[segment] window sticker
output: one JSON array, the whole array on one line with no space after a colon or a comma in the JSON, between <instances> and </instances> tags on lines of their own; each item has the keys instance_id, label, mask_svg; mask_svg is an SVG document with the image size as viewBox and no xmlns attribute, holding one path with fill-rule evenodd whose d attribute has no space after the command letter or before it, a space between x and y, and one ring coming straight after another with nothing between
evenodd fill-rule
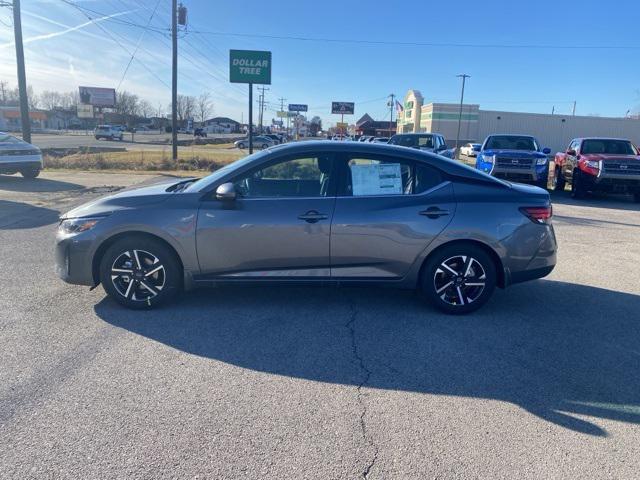
<instances>
[{"instance_id":1,"label":"window sticker","mask_svg":"<svg viewBox=\"0 0 640 480\"><path fill-rule=\"evenodd\" d=\"M351 165L352 183L352 192L353 196L379 195L387 195L402 194L402 184L401 165L398 163L387 163L383 164L361 164Z\"/></svg>"}]
</instances>

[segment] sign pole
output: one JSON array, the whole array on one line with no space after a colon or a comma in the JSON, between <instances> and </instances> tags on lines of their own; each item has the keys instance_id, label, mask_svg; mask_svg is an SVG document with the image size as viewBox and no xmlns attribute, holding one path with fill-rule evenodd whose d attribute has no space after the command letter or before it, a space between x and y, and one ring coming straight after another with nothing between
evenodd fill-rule
<instances>
[{"instance_id":1,"label":"sign pole","mask_svg":"<svg viewBox=\"0 0 640 480\"><path fill-rule=\"evenodd\" d=\"M249 154L253 154L253 131L252 127L253 117L253 83L249 83L249 116L248 123L249 123L248 127L249 149Z\"/></svg>"}]
</instances>

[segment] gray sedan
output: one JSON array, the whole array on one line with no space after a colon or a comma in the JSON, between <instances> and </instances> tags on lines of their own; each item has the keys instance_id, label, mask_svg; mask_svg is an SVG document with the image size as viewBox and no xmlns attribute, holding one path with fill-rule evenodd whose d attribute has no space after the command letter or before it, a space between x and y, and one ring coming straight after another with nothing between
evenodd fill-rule
<instances>
[{"instance_id":1,"label":"gray sedan","mask_svg":"<svg viewBox=\"0 0 640 480\"><path fill-rule=\"evenodd\" d=\"M149 308L164 302L183 289L222 283L286 283L387 285L417 290L438 308L451 314L475 311L489 299L495 288L545 276L555 267L557 246L551 221L552 209L547 191L536 187L508 183L437 155L403 147L355 142L309 142L275 146L229 165L204 178L168 182L115 194L63 214L56 237L56 269L60 277L70 283L92 286L101 283L111 298L130 308Z\"/></svg>"}]
</instances>

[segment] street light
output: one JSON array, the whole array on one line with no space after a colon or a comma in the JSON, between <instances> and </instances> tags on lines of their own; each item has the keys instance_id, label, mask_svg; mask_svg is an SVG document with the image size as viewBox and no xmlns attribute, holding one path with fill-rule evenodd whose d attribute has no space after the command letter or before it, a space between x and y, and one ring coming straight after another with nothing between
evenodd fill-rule
<instances>
[{"instance_id":1,"label":"street light","mask_svg":"<svg viewBox=\"0 0 640 480\"><path fill-rule=\"evenodd\" d=\"M462 78L462 85L459 115L457 133L456 139L455 150L455 158L459 160L459 144L461 125L462 113L464 97L464 94L466 79L471 77L469 75L465 74L456 75L458 78Z\"/></svg>"}]
</instances>

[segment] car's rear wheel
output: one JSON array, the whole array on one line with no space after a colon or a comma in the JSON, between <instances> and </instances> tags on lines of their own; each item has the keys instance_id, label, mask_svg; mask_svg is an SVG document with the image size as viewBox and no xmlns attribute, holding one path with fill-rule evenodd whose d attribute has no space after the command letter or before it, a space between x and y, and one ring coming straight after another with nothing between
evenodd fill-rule
<instances>
[{"instance_id":1,"label":"car's rear wheel","mask_svg":"<svg viewBox=\"0 0 640 480\"><path fill-rule=\"evenodd\" d=\"M265 149L269 147L269 145L267 144L263 144L262 147L262 149Z\"/></svg>"},{"instance_id":2,"label":"car's rear wheel","mask_svg":"<svg viewBox=\"0 0 640 480\"><path fill-rule=\"evenodd\" d=\"M586 196L587 192L580 170L575 170L573 175L571 187L571 196L576 199L581 199Z\"/></svg>"},{"instance_id":3,"label":"car's rear wheel","mask_svg":"<svg viewBox=\"0 0 640 480\"><path fill-rule=\"evenodd\" d=\"M154 239L136 235L128 238L124 238L117 241L107 249L100 263L100 280L107 294L117 302L129 308L138 309L152 308L169 300L180 290L182 282L182 269L174 253L163 243Z\"/></svg>"},{"instance_id":4,"label":"car's rear wheel","mask_svg":"<svg viewBox=\"0 0 640 480\"><path fill-rule=\"evenodd\" d=\"M496 281L496 267L490 256L481 248L472 244L461 243L438 250L429 257L422 271L421 280L421 294L438 309L449 314L465 314L475 311L487 302L495 289Z\"/></svg>"},{"instance_id":5,"label":"car's rear wheel","mask_svg":"<svg viewBox=\"0 0 640 480\"><path fill-rule=\"evenodd\" d=\"M25 178L29 179L33 179L37 177L40 173L41 170L38 168L30 168L26 169L20 170L21 175Z\"/></svg>"},{"instance_id":6,"label":"car's rear wheel","mask_svg":"<svg viewBox=\"0 0 640 480\"><path fill-rule=\"evenodd\" d=\"M561 169L558 167L556 167L554 176L553 181L553 189L556 191L563 191L565 190L566 182L564 178L565 177L562 177Z\"/></svg>"},{"instance_id":7,"label":"car's rear wheel","mask_svg":"<svg viewBox=\"0 0 640 480\"><path fill-rule=\"evenodd\" d=\"M239 149L243 149L245 148L245 144L243 143L239 143L238 146Z\"/></svg>"}]
</instances>

